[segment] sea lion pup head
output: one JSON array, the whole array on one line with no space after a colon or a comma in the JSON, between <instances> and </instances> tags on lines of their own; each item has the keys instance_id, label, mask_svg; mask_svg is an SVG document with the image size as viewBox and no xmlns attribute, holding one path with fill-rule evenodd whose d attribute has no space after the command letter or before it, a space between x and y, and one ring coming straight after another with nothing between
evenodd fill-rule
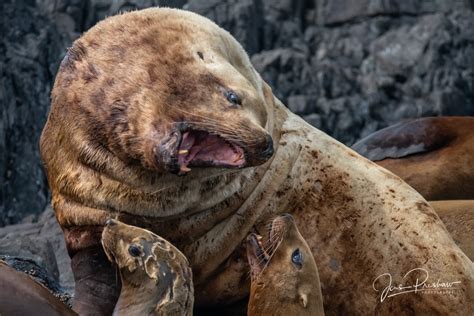
<instances>
[{"instance_id":1,"label":"sea lion pup head","mask_svg":"<svg viewBox=\"0 0 474 316\"><path fill-rule=\"evenodd\" d=\"M96 161L103 154L111 153L128 164L141 164L144 168L162 172L185 174L193 167L239 168L261 165L273 155L273 142L269 132L265 128L268 122L268 114L273 98L266 85L252 66L246 53L232 36L209 20L194 13L174 9L152 8L111 17L99 23L76 41L64 59L58 73L52 97L52 112L57 108L67 106L70 111L62 111L61 115L70 117L61 119L70 123L61 131L77 141L81 156L85 162L98 167L106 162Z\"/></svg>"},{"instance_id":2,"label":"sea lion pup head","mask_svg":"<svg viewBox=\"0 0 474 316\"><path fill-rule=\"evenodd\" d=\"M165 314L174 312L184 315L191 315L194 299L194 294L191 270L187 258L176 248L166 240L148 230L128 225L113 219L108 219L102 234L102 245L109 260L116 265L120 273L122 288L120 296L113 314L134 315L148 315L155 311Z\"/></svg>"},{"instance_id":3,"label":"sea lion pup head","mask_svg":"<svg viewBox=\"0 0 474 316\"><path fill-rule=\"evenodd\" d=\"M249 315L272 315L276 313L283 315L324 315L322 297L317 267L310 248L300 233L291 214L285 214L274 219L270 225L268 240L264 242L262 236L255 234L249 234L247 241L247 254L251 272L251 288L248 309Z\"/></svg>"}]
</instances>

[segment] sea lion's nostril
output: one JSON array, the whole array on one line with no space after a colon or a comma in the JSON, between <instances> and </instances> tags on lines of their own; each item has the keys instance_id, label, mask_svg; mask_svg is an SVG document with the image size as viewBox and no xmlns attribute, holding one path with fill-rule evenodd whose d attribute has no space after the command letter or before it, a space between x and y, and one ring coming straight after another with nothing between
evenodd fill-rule
<instances>
[{"instance_id":1,"label":"sea lion's nostril","mask_svg":"<svg viewBox=\"0 0 474 316\"><path fill-rule=\"evenodd\" d=\"M113 219L110 218L106 220L105 225L108 226L112 226L117 224L117 221Z\"/></svg>"},{"instance_id":2,"label":"sea lion's nostril","mask_svg":"<svg viewBox=\"0 0 474 316\"><path fill-rule=\"evenodd\" d=\"M293 220L293 216L292 215L288 213L285 213L281 215L282 217L289 220Z\"/></svg>"},{"instance_id":3,"label":"sea lion's nostril","mask_svg":"<svg viewBox=\"0 0 474 316\"><path fill-rule=\"evenodd\" d=\"M271 136L269 135L267 135L266 140L266 147L262 152L262 158L267 159L268 159L273 156L274 151L273 144L273 140Z\"/></svg>"}]
</instances>

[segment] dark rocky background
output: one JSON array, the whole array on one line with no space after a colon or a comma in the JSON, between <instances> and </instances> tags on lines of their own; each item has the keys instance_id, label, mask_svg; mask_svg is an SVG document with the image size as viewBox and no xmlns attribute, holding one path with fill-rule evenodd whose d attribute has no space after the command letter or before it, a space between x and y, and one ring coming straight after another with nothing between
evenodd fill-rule
<instances>
[{"instance_id":1,"label":"dark rocky background","mask_svg":"<svg viewBox=\"0 0 474 316\"><path fill-rule=\"evenodd\" d=\"M50 92L59 63L73 40L100 20L117 12L159 5L185 8L207 16L232 33L243 45L249 53L255 66L272 87L275 93L290 109L304 117L307 121L348 145L373 131L407 118L436 115L474 115L474 0L270 0L231 0L227 1L207 0L87 0L27 0L23 1L3 0L1 4L0 89L1 110L0 115L0 227L16 223L35 223L48 203L49 195L39 156L38 143L40 133L47 116Z\"/></svg>"}]
</instances>

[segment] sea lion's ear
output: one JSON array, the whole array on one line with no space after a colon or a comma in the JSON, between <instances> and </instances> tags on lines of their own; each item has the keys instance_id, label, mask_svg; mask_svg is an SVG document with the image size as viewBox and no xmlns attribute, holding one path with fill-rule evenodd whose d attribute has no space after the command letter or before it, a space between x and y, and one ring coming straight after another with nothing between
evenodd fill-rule
<instances>
[{"instance_id":1,"label":"sea lion's ear","mask_svg":"<svg viewBox=\"0 0 474 316\"><path fill-rule=\"evenodd\" d=\"M272 89L262 78L262 84L263 82L262 88L265 101L265 103L268 105L266 106L273 107L274 105L274 96L272 90Z\"/></svg>"},{"instance_id":2,"label":"sea lion's ear","mask_svg":"<svg viewBox=\"0 0 474 316\"><path fill-rule=\"evenodd\" d=\"M300 293L299 296L299 298L300 302L304 308L306 308L308 299L306 294L304 294Z\"/></svg>"},{"instance_id":3,"label":"sea lion's ear","mask_svg":"<svg viewBox=\"0 0 474 316\"><path fill-rule=\"evenodd\" d=\"M149 257L144 260L144 269L149 278L152 279L158 280L158 272L159 272L158 268L154 259L157 259L155 258L151 258L154 257L150 255Z\"/></svg>"}]
</instances>

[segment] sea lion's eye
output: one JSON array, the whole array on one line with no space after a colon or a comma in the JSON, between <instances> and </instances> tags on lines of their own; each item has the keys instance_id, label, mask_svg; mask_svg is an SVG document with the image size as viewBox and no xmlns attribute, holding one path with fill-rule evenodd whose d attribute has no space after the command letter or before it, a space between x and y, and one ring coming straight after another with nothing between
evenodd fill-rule
<instances>
[{"instance_id":1,"label":"sea lion's eye","mask_svg":"<svg viewBox=\"0 0 474 316\"><path fill-rule=\"evenodd\" d=\"M241 105L241 100L240 98L234 91L230 90L225 92L226 97L229 102L235 105Z\"/></svg>"},{"instance_id":2,"label":"sea lion's eye","mask_svg":"<svg viewBox=\"0 0 474 316\"><path fill-rule=\"evenodd\" d=\"M301 269L303 262L303 254L299 251L301 250L297 249L292 253L291 259L294 264L295 264L298 269Z\"/></svg>"},{"instance_id":3,"label":"sea lion's eye","mask_svg":"<svg viewBox=\"0 0 474 316\"><path fill-rule=\"evenodd\" d=\"M141 255L141 251L140 247L139 247L136 245L130 245L130 246L128 250L130 255L134 257L137 257Z\"/></svg>"}]
</instances>

